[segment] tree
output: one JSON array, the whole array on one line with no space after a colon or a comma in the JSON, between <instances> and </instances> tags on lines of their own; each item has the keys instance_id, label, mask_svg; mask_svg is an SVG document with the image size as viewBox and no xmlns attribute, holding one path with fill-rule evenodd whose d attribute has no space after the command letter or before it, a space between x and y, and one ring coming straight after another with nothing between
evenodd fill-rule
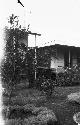
<instances>
[{"instance_id":1,"label":"tree","mask_svg":"<svg viewBox=\"0 0 80 125\"><path fill-rule=\"evenodd\" d=\"M19 76L22 70L25 70L26 77L28 77L27 62L27 48L24 44L20 44L19 41L20 39L24 38L27 34L27 33L25 29L21 29L21 25L20 27L18 21L19 23L19 21L17 16L13 16L15 15L13 13L11 17L10 15L9 22L11 26L8 28L7 26L5 29L5 42L6 40L5 53L4 58L1 65L1 75L3 87L7 87L5 88L9 91L10 89L10 97L11 95L12 91L15 87L20 81L20 77Z\"/></svg>"}]
</instances>

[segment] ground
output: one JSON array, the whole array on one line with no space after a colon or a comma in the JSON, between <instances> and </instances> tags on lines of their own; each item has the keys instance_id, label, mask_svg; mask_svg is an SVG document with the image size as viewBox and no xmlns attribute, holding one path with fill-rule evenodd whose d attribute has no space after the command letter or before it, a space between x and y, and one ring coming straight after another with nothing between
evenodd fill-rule
<instances>
[{"instance_id":1,"label":"ground","mask_svg":"<svg viewBox=\"0 0 80 125\"><path fill-rule=\"evenodd\" d=\"M12 98L13 102L12 100L11 105L15 105L15 103L19 105L24 105L30 103L28 104L33 104L37 106L38 107L42 107L40 106L47 107L49 109L53 110L53 111L55 114L60 124L61 125L75 125L77 124L73 121L73 117L74 113L79 112L80 112L80 105L76 103L72 103L67 100L67 95L73 92L77 92L80 91L80 86L76 86L72 87L55 87L55 89L54 89L51 97L47 97L46 94L35 89L31 89L25 88L20 90L14 91L13 95L15 95ZM3 101L5 106L3 107L7 106L8 100L8 99L7 95L4 95L3 97ZM21 97L23 98L18 98ZM15 101L16 100L18 101Z\"/></svg>"}]
</instances>

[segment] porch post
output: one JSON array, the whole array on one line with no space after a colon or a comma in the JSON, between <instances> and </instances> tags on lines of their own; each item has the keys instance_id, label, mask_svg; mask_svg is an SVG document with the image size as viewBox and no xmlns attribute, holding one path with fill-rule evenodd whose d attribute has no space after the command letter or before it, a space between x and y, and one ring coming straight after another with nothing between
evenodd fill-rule
<instances>
[{"instance_id":1,"label":"porch post","mask_svg":"<svg viewBox=\"0 0 80 125\"><path fill-rule=\"evenodd\" d=\"M70 67L70 63L71 57L70 48L69 50L69 69Z\"/></svg>"}]
</instances>

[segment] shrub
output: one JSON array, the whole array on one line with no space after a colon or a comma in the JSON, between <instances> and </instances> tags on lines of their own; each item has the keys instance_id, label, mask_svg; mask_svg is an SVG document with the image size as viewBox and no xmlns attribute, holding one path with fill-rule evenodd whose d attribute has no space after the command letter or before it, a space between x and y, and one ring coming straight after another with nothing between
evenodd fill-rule
<instances>
[{"instance_id":1,"label":"shrub","mask_svg":"<svg viewBox=\"0 0 80 125\"><path fill-rule=\"evenodd\" d=\"M15 117L13 120L13 118L6 120L7 125L21 125L19 124L24 125L48 125L46 124L50 122L50 119L54 125L55 122L58 122L56 117L52 110L50 110L45 107L35 107L35 105L33 109L33 106L30 107L27 108L26 106L26 109L24 109L27 113L28 111L28 115L25 115L25 117L23 119L19 118L16 119ZM18 112L18 116L19 114L19 110L22 111L22 108L18 107L16 109ZM29 111L33 112L31 113L33 114L29 114Z\"/></svg>"}]
</instances>

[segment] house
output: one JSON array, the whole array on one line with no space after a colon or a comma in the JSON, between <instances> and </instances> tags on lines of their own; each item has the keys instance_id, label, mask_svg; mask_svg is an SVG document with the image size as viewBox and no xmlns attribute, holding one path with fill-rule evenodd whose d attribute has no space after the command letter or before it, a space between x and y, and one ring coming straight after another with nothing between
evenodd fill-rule
<instances>
[{"instance_id":1,"label":"house","mask_svg":"<svg viewBox=\"0 0 80 125\"><path fill-rule=\"evenodd\" d=\"M37 62L35 66L35 47L28 47L27 40L28 39L24 37L24 39L21 38L19 41L20 45L21 43L25 44L26 48L28 51L27 59L28 67L29 83L31 83L31 87L33 82L34 83L35 83L35 79L38 78L40 77L42 80L42 76L46 75L44 76L47 78L51 78L53 81L56 77L56 74L60 72L64 72L66 70L64 69L68 67L70 68L76 65L79 65L80 63L80 47L79 47L64 45L57 44L48 46L40 47L36 47L36 60ZM35 78L35 74L36 74L36 78Z\"/></svg>"},{"instance_id":2,"label":"house","mask_svg":"<svg viewBox=\"0 0 80 125\"><path fill-rule=\"evenodd\" d=\"M69 68L73 66L78 65L80 64L80 47L69 46L65 45L56 44L54 45L48 46L37 48L37 67L43 67L53 69L55 69L57 73L58 72L64 71L64 68L69 67Z\"/></svg>"},{"instance_id":3,"label":"house","mask_svg":"<svg viewBox=\"0 0 80 125\"><path fill-rule=\"evenodd\" d=\"M37 47L36 50L36 56L37 64L37 68L41 67L50 69L54 70L58 73L59 72L63 72L64 70L64 68L69 67L69 68L73 66L78 65L80 64L80 47L71 46L65 45L56 44L54 45L47 46L41 47ZM32 57L32 62L31 62L33 65L33 70L35 67L35 47L32 48L28 47L28 34L23 29L23 34L21 35L20 33L19 37L19 41L20 45L21 43L25 44L26 48L27 46L28 48L28 53L30 50L30 53L32 54L28 55Z\"/></svg>"}]
</instances>

